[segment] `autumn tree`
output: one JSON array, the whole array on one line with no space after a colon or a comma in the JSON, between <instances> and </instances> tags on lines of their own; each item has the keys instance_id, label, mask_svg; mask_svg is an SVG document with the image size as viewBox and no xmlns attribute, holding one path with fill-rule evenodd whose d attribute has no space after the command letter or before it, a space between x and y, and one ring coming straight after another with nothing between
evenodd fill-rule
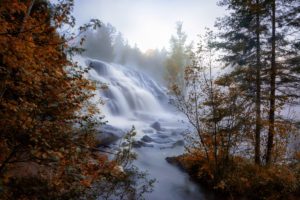
<instances>
[{"instance_id":1,"label":"autumn tree","mask_svg":"<svg viewBox=\"0 0 300 200\"><path fill-rule=\"evenodd\" d=\"M74 18L70 15L73 5L73 0L60 1L54 5L45 0L12 1L5 0L0 2L0 91L0 199L71 199L80 198L91 185L105 177L114 177L114 181L123 181L126 172L117 167L123 163L115 161L109 161L106 155L95 148L95 127L98 122L96 116L97 109L89 100L95 87L94 83L86 79L85 70L72 61L71 56L82 49L69 45L76 35L70 35L62 30L67 26L73 27L75 23ZM91 27L96 28L101 24L98 20L91 20L91 22L79 28L79 35ZM130 175L125 179L130 181Z\"/></svg>"},{"instance_id":2,"label":"autumn tree","mask_svg":"<svg viewBox=\"0 0 300 200\"><path fill-rule=\"evenodd\" d=\"M204 165L214 178L217 183L222 177L233 157L238 151L238 146L243 140L243 136L249 132L249 123L245 119L251 111L240 94L242 91L238 86L230 82L225 86L221 86L216 83L217 79L215 69L219 66L215 66L213 46L213 34L210 30L199 44L197 51L192 57L192 64L186 67L185 74L185 92L180 91L183 90L175 84L172 88L173 92L172 104L187 117L188 121L192 126L196 134L189 137L188 153L192 155L201 155L205 161Z\"/></svg>"}]
</instances>

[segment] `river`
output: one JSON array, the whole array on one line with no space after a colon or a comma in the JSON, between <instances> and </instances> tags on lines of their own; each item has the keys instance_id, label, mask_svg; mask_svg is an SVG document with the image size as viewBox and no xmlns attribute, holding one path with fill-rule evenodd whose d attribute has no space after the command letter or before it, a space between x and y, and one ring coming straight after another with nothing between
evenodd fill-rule
<instances>
[{"instance_id":1,"label":"river","mask_svg":"<svg viewBox=\"0 0 300 200\"><path fill-rule=\"evenodd\" d=\"M135 140L137 141L134 146L134 150L138 156L134 163L140 170L148 172L150 178L156 179L152 193L145 194L145 199L150 200L192 200L211 199L207 193L201 189L201 187L190 180L187 174L176 167L169 164L165 159L166 157L179 155L184 152L184 136L187 132L188 126L183 116L176 112L168 103L168 97L166 94L166 90L147 75L134 69L115 64L109 64L101 61L88 59L85 62L91 69L89 73L89 78L96 81L107 84L108 90L97 90L95 98L100 97L105 101L105 105L99 108L102 110L109 125L121 130L129 130L131 126L135 126L137 133ZM116 137L122 137L121 132L115 131Z\"/></svg>"}]
</instances>

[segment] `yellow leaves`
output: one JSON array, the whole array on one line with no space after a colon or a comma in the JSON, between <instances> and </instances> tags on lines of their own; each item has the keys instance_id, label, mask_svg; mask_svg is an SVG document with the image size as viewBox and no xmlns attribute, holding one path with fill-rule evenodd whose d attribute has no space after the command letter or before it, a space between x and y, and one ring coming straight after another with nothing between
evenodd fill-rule
<instances>
[{"instance_id":1,"label":"yellow leaves","mask_svg":"<svg viewBox=\"0 0 300 200\"><path fill-rule=\"evenodd\" d=\"M15 144L21 146L22 152L17 152L15 157L16 161L28 159L27 156L38 164L37 168L40 172L39 177L45 179L52 186L59 188L57 192L65 192L81 184L88 188L94 180L99 178L103 172L109 173L114 169L115 163L110 163L106 156L94 153L89 150L74 144L74 140L80 138L80 143L87 147L93 147L94 141L93 137L86 137L82 135L93 135L92 126L88 132L73 126L78 123L86 124L99 110L90 105L85 113L81 112L83 107L97 86L85 79L84 72L79 68L66 59L68 57L61 47L68 48L68 42L58 34L49 19L50 9L46 6L41 6L44 2L36 1L38 3L26 22L23 33L18 33L22 16L15 15L16 12L23 12L27 10L27 6L21 1L12 0L1 2L0 13L0 32L10 31L10 33L0 35L0 61L5 67L5 71L1 71L1 75L0 86L1 91L5 88L0 104L1 110L0 131L1 135L0 148L0 163L7 158ZM62 22L65 16L57 19ZM11 166L16 165L12 162Z\"/></svg>"},{"instance_id":2,"label":"yellow leaves","mask_svg":"<svg viewBox=\"0 0 300 200\"><path fill-rule=\"evenodd\" d=\"M214 189L218 189L223 190L225 189L225 182L223 180L221 181L215 186L214 185Z\"/></svg>"}]
</instances>

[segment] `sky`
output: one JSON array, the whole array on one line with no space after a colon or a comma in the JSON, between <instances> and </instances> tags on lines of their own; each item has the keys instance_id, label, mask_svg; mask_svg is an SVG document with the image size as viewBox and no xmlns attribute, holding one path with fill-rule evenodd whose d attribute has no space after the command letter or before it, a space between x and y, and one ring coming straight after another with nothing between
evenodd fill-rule
<instances>
[{"instance_id":1,"label":"sky","mask_svg":"<svg viewBox=\"0 0 300 200\"><path fill-rule=\"evenodd\" d=\"M188 40L197 40L197 35L205 33L205 26L214 30L214 24L217 17L221 17L225 15L225 9L216 5L218 0L75 0L74 15L78 25L88 22L92 18L97 18L103 22L112 24L117 30L121 32L131 45L136 45L143 51L156 48L160 49L164 47L168 50L171 35L176 33L176 22L179 21L183 22L183 30L188 36Z\"/></svg>"}]
</instances>

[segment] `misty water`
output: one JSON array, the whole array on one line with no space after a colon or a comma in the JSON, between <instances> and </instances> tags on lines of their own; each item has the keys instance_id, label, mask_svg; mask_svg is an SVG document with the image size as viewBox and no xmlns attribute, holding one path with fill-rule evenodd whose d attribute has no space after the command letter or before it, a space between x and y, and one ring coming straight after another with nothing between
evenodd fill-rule
<instances>
[{"instance_id":1,"label":"misty water","mask_svg":"<svg viewBox=\"0 0 300 200\"><path fill-rule=\"evenodd\" d=\"M149 178L156 179L153 192L145 194L145 199L179 200L184 199L194 200L207 199L207 196L201 188L190 180L187 174L176 167L169 164L165 159L166 157L179 155L184 152L184 136L188 127L184 117L168 104L168 97L165 89L148 76L134 69L115 64L109 64L101 61L88 59L84 62L92 69L89 71L90 79L95 80L108 85L108 89L104 90L97 90L96 96L101 97L106 103L101 108L109 125L119 130L129 130L132 126L136 126L137 134L134 140L138 141L135 146L134 151L137 153L138 157L134 164L141 170L149 172ZM114 133L120 138L124 132L116 131Z\"/></svg>"}]
</instances>

